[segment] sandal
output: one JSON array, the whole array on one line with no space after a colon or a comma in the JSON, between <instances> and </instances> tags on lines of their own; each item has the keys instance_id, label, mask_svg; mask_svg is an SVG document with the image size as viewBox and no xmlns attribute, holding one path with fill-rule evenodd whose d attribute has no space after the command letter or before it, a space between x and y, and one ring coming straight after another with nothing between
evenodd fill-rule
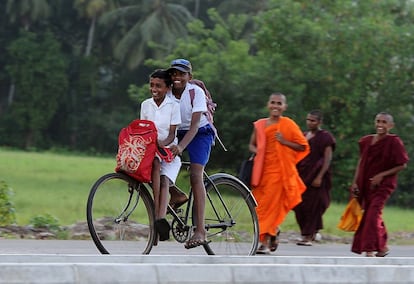
<instances>
[{"instance_id":1,"label":"sandal","mask_svg":"<svg viewBox=\"0 0 414 284\"><path fill-rule=\"evenodd\" d=\"M302 241L298 241L296 244L300 246L312 246L312 242L308 240L300 240Z\"/></svg>"},{"instance_id":2,"label":"sandal","mask_svg":"<svg viewBox=\"0 0 414 284\"><path fill-rule=\"evenodd\" d=\"M366 252L366 257L375 257L374 252Z\"/></svg>"},{"instance_id":3,"label":"sandal","mask_svg":"<svg viewBox=\"0 0 414 284\"><path fill-rule=\"evenodd\" d=\"M312 246L312 242L314 239L315 234L311 235L302 235L302 239L296 243L296 245L303 246Z\"/></svg>"},{"instance_id":4,"label":"sandal","mask_svg":"<svg viewBox=\"0 0 414 284\"><path fill-rule=\"evenodd\" d=\"M279 242L280 231L279 229L276 235L277 236L271 236L270 239L270 251L273 252L277 250Z\"/></svg>"},{"instance_id":5,"label":"sandal","mask_svg":"<svg viewBox=\"0 0 414 284\"><path fill-rule=\"evenodd\" d=\"M262 244L256 251L256 254L263 254L267 255L270 254L270 249L266 246Z\"/></svg>"},{"instance_id":6,"label":"sandal","mask_svg":"<svg viewBox=\"0 0 414 284\"><path fill-rule=\"evenodd\" d=\"M187 249L195 248L195 247L207 245L210 241L206 240L198 239L194 238L190 238L185 244L184 247Z\"/></svg>"},{"instance_id":7,"label":"sandal","mask_svg":"<svg viewBox=\"0 0 414 284\"><path fill-rule=\"evenodd\" d=\"M380 251L375 254L376 257L384 257L388 255L390 251L386 246L384 249L385 250Z\"/></svg>"}]
</instances>

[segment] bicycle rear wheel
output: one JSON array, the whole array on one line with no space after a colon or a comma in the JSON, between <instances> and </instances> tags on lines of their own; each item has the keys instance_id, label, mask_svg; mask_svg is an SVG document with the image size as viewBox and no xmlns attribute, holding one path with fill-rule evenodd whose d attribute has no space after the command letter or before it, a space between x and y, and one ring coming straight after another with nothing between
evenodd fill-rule
<instances>
[{"instance_id":1,"label":"bicycle rear wheel","mask_svg":"<svg viewBox=\"0 0 414 284\"><path fill-rule=\"evenodd\" d=\"M144 185L138 182L126 175L121 173L111 173L103 176L92 186L87 203L87 219L89 231L94 242L99 251L103 254L147 254L151 251L156 235L153 227L154 221L154 209L152 197Z\"/></svg>"},{"instance_id":2,"label":"bicycle rear wheel","mask_svg":"<svg viewBox=\"0 0 414 284\"><path fill-rule=\"evenodd\" d=\"M238 180L232 176L227 174L219 173L211 176L206 181L206 191L207 195L205 213L205 219L207 234L207 239L211 242L203 247L208 254L223 255L251 255L255 254L258 244L258 234L259 230L257 217L255 209L256 203L249 190Z\"/></svg>"}]
</instances>

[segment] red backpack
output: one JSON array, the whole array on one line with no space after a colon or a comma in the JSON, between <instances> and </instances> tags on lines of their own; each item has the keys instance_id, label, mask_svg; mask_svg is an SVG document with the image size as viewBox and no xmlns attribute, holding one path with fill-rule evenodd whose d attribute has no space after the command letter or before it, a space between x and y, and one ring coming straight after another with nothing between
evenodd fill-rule
<instances>
[{"instance_id":1,"label":"red backpack","mask_svg":"<svg viewBox=\"0 0 414 284\"><path fill-rule=\"evenodd\" d=\"M127 174L141 182L150 182L151 180L152 165L157 149L157 130L155 125L152 121L136 119L130 123L127 127L121 129L118 140L119 145L118 148L118 152L116 157L117 163L115 170L117 172L123 172Z\"/></svg>"},{"instance_id":2,"label":"red backpack","mask_svg":"<svg viewBox=\"0 0 414 284\"><path fill-rule=\"evenodd\" d=\"M228 151L227 150L220 138L219 138L217 129L214 125L214 115L217 105L213 100L211 94L206 87L203 81L197 79L193 79L189 81L189 83L194 84L200 87L204 91L206 99L207 111L208 112L204 113L209 123L215 134L216 139L217 139L224 150L224 151ZM191 104L193 107L193 103L195 95L195 90L190 88L189 92L191 101Z\"/></svg>"}]
</instances>

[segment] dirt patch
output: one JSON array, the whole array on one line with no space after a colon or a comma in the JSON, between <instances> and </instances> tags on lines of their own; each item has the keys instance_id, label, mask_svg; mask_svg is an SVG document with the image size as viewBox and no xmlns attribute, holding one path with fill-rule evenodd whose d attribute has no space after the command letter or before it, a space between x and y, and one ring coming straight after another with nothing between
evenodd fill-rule
<instances>
[{"instance_id":1,"label":"dirt patch","mask_svg":"<svg viewBox=\"0 0 414 284\"><path fill-rule=\"evenodd\" d=\"M87 224L86 222L79 222L69 226L61 227L58 231L45 228L35 228L32 226L17 226L13 225L0 227L0 238L17 239L57 239L80 240L86 240L91 239ZM389 234L389 244L414 245L414 232L398 232ZM315 242L324 243L333 243L352 244L352 235L345 237L336 236L322 233L321 237ZM280 235L280 243L296 243L300 238L300 234L295 231L282 231ZM113 232L110 227L108 229L108 234Z\"/></svg>"}]
</instances>

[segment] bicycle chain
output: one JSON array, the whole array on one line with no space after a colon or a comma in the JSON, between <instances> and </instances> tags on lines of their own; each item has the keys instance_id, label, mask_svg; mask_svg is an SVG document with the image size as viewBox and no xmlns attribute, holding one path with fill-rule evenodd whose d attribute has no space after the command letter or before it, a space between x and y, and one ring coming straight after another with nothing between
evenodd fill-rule
<instances>
[{"instance_id":1,"label":"bicycle chain","mask_svg":"<svg viewBox=\"0 0 414 284\"><path fill-rule=\"evenodd\" d=\"M183 243L187 240L189 235L189 231L188 228L181 226L181 225L178 221L174 219L172 222L171 227L172 227L171 231L174 238L177 242ZM181 219L183 219L182 217Z\"/></svg>"}]
</instances>

